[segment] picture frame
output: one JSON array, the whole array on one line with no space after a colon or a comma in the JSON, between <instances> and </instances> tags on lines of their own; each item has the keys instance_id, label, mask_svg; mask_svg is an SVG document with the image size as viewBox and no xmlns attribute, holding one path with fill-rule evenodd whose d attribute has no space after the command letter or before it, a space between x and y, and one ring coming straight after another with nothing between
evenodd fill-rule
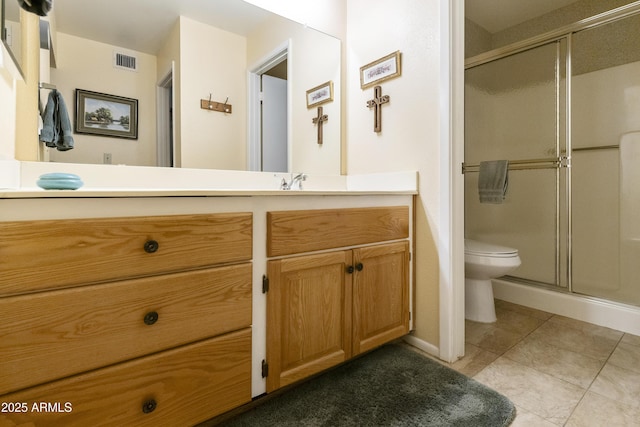
<instances>
[{"instance_id":1,"label":"picture frame","mask_svg":"<svg viewBox=\"0 0 640 427\"><path fill-rule=\"evenodd\" d=\"M311 108L325 103L333 101L334 97L334 90L332 80L327 82L306 91L306 96L307 108Z\"/></svg>"},{"instance_id":2,"label":"picture frame","mask_svg":"<svg viewBox=\"0 0 640 427\"><path fill-rule=\"evenodd\" d=\"M360 67L360 78L361 90L375 85L386 80L401 76L401 51L396 51L377 60Z\"/></svg>"},{"instance_id":3,"label":"picture frame","mask_svg":"<svg viewBox=\"0 0 640 427\"><path fill-rule=\"evenodd\" d=\"M138 139L138 99L129 98L81 89L76 89L75 133L86 134L119 138Z\"/></svg>"}]
</instances>

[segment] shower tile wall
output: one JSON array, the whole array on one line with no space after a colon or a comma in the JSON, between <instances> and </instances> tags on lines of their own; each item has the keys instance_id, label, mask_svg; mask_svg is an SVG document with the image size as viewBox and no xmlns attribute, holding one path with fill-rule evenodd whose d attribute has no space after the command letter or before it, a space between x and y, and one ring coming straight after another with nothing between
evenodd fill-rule
<instances>
[{"instance_id":1,"label":"shower tile wall","mask_svg":"<svg viewBox=\"0 0 640 427\"><path fill-rule=\"evenodd\" d=\"M574 50L572 57L575 64L572 85L572 153L573 290L580 293L640 305L640 286L633 281L626 280L628 266L619 262L624 256L623 250L628 250L624 243L631 237L621 234L621 215L630 215L629 211L621 211L621 151L617 148L625 132L640 131L640 44L639 40L640 16L633 16L617 22L574 34L573 39ZM613 148L584 151L580 148L611 146Z\"/></svg>"},{"instance_id":2,"label":"shower tile wall","mask_svg":"<svg viewBox=\"0 0 640 427\"><path fill-rule=\"evenodd\" d=\"M621 29L625 32L633 31L638 18L631 18L624 21L573 34L572 121L572 160L573 252L572 256L573 278L573 291L620 300L616 295L620 282L620 244L619 151L614 148L606 150L579 151L583 148L618 145L622 134L629 128L627 122L628 113L623 100L631 79L638 72L640 49L633 49L629 40L616 29ZM618 49L609 49L616 45Z\"/></svg>"}]
</instances>

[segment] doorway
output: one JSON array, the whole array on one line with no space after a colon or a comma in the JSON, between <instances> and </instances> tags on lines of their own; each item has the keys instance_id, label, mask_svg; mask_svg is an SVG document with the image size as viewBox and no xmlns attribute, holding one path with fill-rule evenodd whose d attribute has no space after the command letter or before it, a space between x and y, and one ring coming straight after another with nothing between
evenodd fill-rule
<instances>
[{"instance_id":1,"label":"doorway","mask_svg":"<svg viewBox=\"0 0 640 427\"><path fill-rule=\"evenodd\" d=\"M157 166L162 167L176 167L175 156L174 117L174 89L173 85L174 63L172 63L171 69L157 85Z\"/></svg>"},{"instance_id":2,"label":"doorway","mask_svg":"<svg viewBox=\"0 0 640 427\"><path fill-rule=\"evenodd\" d=\"M287 43L266 58L250 71L249 78L249 102L248 163L250 171L279 172L290 172L290 132L289 119L290 115L289 64L288 57L289 47Z\"/></svg>"},{"instance_id":3,"label":"doorway","mask_svg":"<svg viewBox=\"0 0 640 427\"><path fill-rule=\"evenodd\" d=\"M287 115L287 91L286 60L264 73L261 77L262 96L261 109L261 171L270 172L288 172ZM277 71L284 69L284 73Z\"/></svg>"}]
</instances>

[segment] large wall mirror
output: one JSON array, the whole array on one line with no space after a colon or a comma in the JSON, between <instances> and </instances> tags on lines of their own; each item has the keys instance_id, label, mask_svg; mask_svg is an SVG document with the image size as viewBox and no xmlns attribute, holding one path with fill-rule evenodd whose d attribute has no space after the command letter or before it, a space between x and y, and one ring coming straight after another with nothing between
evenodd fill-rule
<instances>
[{"instance_id":1,"label":"large wall mirror","mask_svg":"<svg viewBox=\"0 0 640 427\"><path fill-rule=\"evenodd\" d=\"M8 57L7 59L12 61L19 73L21 73L21 30L20 9L16 0L0 0L0 17L1 21L0 30L0 37L4 52Z\"/></svg>"},{"instance_id":2,"label":"large wall mirror","mask_svg":"<svg viewBox=\"0 0 640 427\"><path fill-rule=\"evenodd\" d=\"M95 123L98 133L73 133L75 145L72 150L41 149L42 161L98 164L109 163L142 166L161 166L237 170L255 170L333 174L340 174L340 111L341 41L335 38L252 5L242 0L114 0L55 0L53 10L48 17L52 52L40 58L50 58L51 64L41 72L41 81L55 87L65 100L72 123L76 120L76 94L78 89L108 96L137 100L137 139L103 135L99 128L114 124ZM323 142L319 145L317 125L311 121L318 115L317 106L307 108L307 91L328 82L332 83L334 96L321 106L328 119L323 125ZM279 106L260 102L261 78L268 74L281 83L283 100ZM276 148L261 144L261 136L269 126L280 126ZM274 153L282 159L278 166L263 166L262 157ZM99 95L97 101L85 101L82 107L91 110L104 106ZM230 105L229 112L203 108L210 99L213 106ZM40 89L42 108L47 101L49 89ZM268 118L279 108L274 125Z\"/></svg>"}]
</instances>

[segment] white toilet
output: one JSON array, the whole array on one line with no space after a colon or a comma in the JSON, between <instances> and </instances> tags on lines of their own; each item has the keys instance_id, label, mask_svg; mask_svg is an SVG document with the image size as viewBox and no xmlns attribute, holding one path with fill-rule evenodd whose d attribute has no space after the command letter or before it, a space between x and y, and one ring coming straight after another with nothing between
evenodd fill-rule
<instances>
[{"instance_id":1,"label":"white toilet","mask_svg":"<svg viewBox=\"0 0 640 427\"><path fill-rule=\"evenodd\" d=\"M491 279L504 276L522 264L517 249L477 241L465 238L465 317L470 320L487 323L495 322L496 318Z\"/></svg>"}]
</instances>

